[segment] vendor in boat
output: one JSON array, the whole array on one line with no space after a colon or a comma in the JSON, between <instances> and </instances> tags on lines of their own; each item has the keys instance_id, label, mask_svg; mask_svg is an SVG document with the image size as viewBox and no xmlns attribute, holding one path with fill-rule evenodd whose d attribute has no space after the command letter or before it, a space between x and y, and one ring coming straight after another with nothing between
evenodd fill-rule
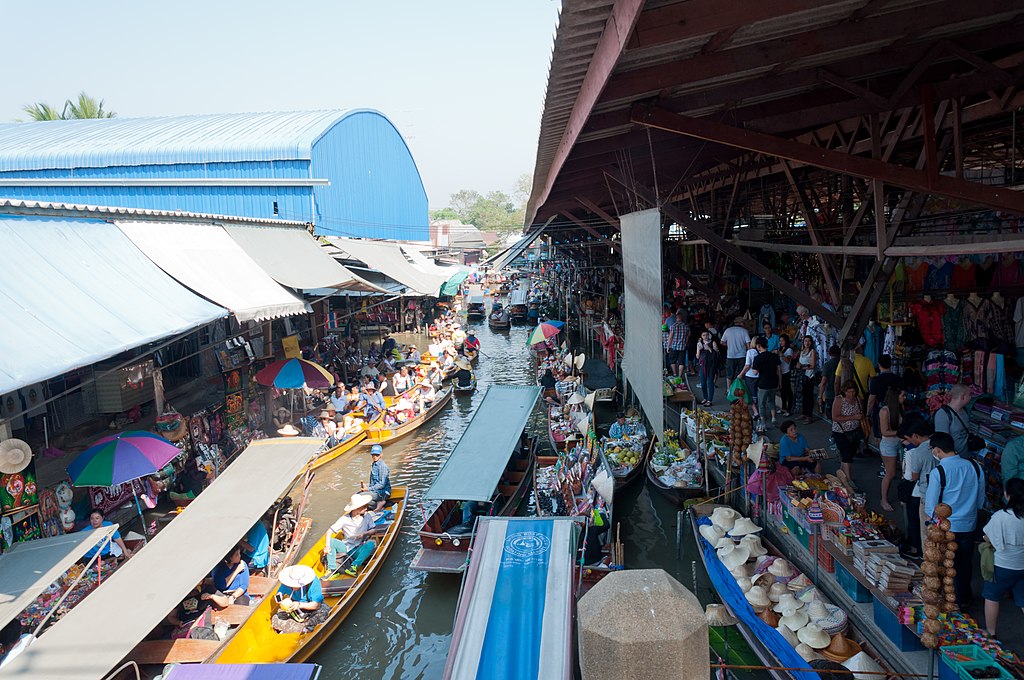
<instances>
[{"instance_id":1,"label":"vendor in boat","mask_svg":"<svg viewBox=\"0 0 1024 680\"><path fill-rule=\"evenodd\" d=\"M405 356L406 360L414 364L419 364L422 360L422 356L418 348L414 345L410 344L407 348L407 351Z\"/></svg>"},{"instance_id":2,"label":"vendor in boat","mask_svg":"<svg viewBox=\"0 0 1024 680\"><path fill-rule=\"evenodd\" d=\"M201 595L201 599L210 601L219 608L225 608L233 604L248 605L249 601L248 591L250 576L248 566L242 559L240 546L236 546L214 569L211 574L213 591L208 590Z\"/></svg>"},{"instance_id":3,"label":"vendor in boat","mask_svg":"<svg viewBox=\"0 0 1024 680\"><path fill-rule=\"evenodd\" d=\"M348 402L345 391L344 384L338 381L333 392L328 401L335 407L338 412L345 412Z\"/></svg>"},{"instance_id":4,"label":"vendor in boat","mask_svg":"<svg viewBox=\"0 0 1024 680\"><path fill-rule=\"evenodd\" d=\"M428 373L428 379L432 385L442 385L444 378L444 374L436 361L432 361L430 365L430 369Z\"/></svg>"},{"instance_id":5,"label":"vendor in boat","mask_svg":"<svg viewBox=\"0 0 1024 680\"><path fill-rule=\"evenodd\" d=\"M274 412L273 421L274 429L280 429L291 423L291 413L286 407L279 407Z\"/></svg>"},{"instance_id":6,"label":"vendor in boat","mask_svg":"<svg viewBox=\"0 0 1024 680\"><path fill-rule=\"evenodd\" d=\"M412 400L407 396L403 394L388 410L398 423L402 423L406 422L410 419L415 416L415 406Z\"/></svg>"},{"instance_id":7,"label":"vendor in boat","mask_svg":"<svg viewBox=\"0 0 1024 680\"><path fill-rule=\"evenodd\" d=\"M248 563L251 573L264 572L268 566L270 554L270 541L268 532L262 520L258 520L241 541L242 557Z\"/></svg>"},{"instance_id":8,"label":"vendor in boat","mask_svg":"<svg viewBox=\"0 0 1024 680\"><path fill-rule=\"evenodd\" d=\"M271 628L280 633L302 633L311 631L329 618L330 608L324 602L321 584L313 568L306 565L298 564L287 567L280 572L279 579L281 583L276 595L279 608L271 618Z\"/></svg>"},{"instance_id":9,"label":"vendor in boat","mask_svg":"<svg viewBox=\"0 0 1024 680\"><path fill-rule=\"evenodd\" d=\"M616 422L612 424L609 430L609 438L616 439L620 439L626 436L636 434L638 429L635 423L628 422L625 412L619 412L616 417Z\"/></svg>"},{"instance_id":10,"label":"vendor in boat","mask_svg":"<svg viewBox=\"0 0 1024 680\"><path fill-rule=\"evenodd\" d=\"M360 489L361 493L369 494L374 504L373 511L379 511L386 503L391 494L390 471L387 465L382 459L383 450L381 445L375 444L369 449L372 461L368 483L360 481Z\"/></svg>"},{"instance_id":11,"label":"vendor in boat","mask_svg":"<svg viewBox=\"0 0 1024 680\"><path fill-rule=\"evenodd\" d=\"M805 436L798 432L796 424L793 420L788 420L781 423L780 428L784 436L780 439L779 448L780 463L798 475L805 470L812 470L817 473L821 473L821 463L808 454L809 445Z\"/></svg>"},{"instance_id":12,"label":"vendor in boat","mask_svg":"<svg viewBox=\"0 0 1024 680\"><path fill-rule=\"evenodd\" d=\"M421 412L431 407L436 398L436 391L430 381L426 379L418 381L418 395L421 405Z\"/></svg>"},{"instance_id":13,"label":"vendor in boat","mask_svg":"<svg viewBox=\"0 0 1024 680\"><path fill-rule=\"evenodd\" d=\"M463 344L465 348L471 350L475 351L479 351L481 344L479 340L472 331L466 333L466 338Z\"/></svg>"},{"instance_id":14,"label":"vendor in boat","mask_svg":"<svg viewBox=\"0 0 1024 680\"><path fill-rule=\"evenodd\" d=\"M457 386L469 386L472 382L473 378L472 367L466 359L460 359L456 365L458 369L455 377Z\"/></svg>"},{"instance_id":15,"label":"vendor in boat","mask_svg":"<svg viewBox=\"0 0 1024 680\"><path fill-rule=\"evenodd\" d=\"M462 526L472 529L476 516L485 516L489 514L490 504L486 502L478 501L462 501Z\"/></svg>"},{"instance_id":16,"label":"vendor in boat","mask_svg":"<svg viewBox=\"0 0 1024 680\"><path fill-rule=\"evenodd\" d=\"M341 413L348 414L361 408L359 403L360 397L360 390L359 385L352 385L348 393L346 393L345 402L345 406Z\"/></svg>"},{"instance_id":17,"label":"vendor in boat","mask_svg":"<svg viewBox=\"0 0 1024 680\"><path fill-rule=\"evenodd\" d=\"M101 558L109 558L126 559L132 556L132 552L125 544L119 531L114 530L110 540L93 547L82 556L81 561L87 562L99 551ZM89 516L89 523L81 531L86 531L100 528L104 526L113 526L112 522L105 520L103 512L99 510L93 510Z\"/></svg>"},{"instance_id":18,"label":"vendor in boat","mask_svg":"<svg viewBox=\"0 0 1024 680\"><path fill-rule=\"evenodd\" d=\"M412 380L407 367L403 366L392 378L392 384L396 394L400 394L408 390L412 385Z\"/></svg>"},{"instance_id":19,"label":"vendor in boat","mask_svg":"<svg viewBox=\"0 0 1024 680\"><path fill-rule=\"evenodd\" d=\"M452 342L455 347L459 347L463 346L467 336L465 332L460 327L456 327L451 334L451 338Z\"/></svg>"},{"instance_id":20,"label":"vendor in boat","mask_svg":"<svg viewBox=\"0 0 1024 680\"><path fill-rule=\"evenodd\" d=\"M329 442L335 441L337 437L337 426L334 417L330 410L325 409L320 412L318 418L320 427L323 429L325 439Z\"/></svg>"},{"instance_id":21,"label":"vendor in boat","mask_svg":"<svg viewBox=\"0 0 1024 680\"><path fill-rule=\"evenodd\" d=\"M376 386L372 382L364 387L359 402L360 407L364 412L365 417L368 422L372 421L378 417L386 408L385 400L382 396L378 394Z\"/></svg>"},{"instance_id":22,"label":"vendor in boat","mask_svg":"<svg viewBox=\"0 0 1024 680\"><path fill-rule=\"evenodd\" d=\"M368 512L368 508L373 502L374 496L368 493L352 494L349 504L344 507L345 514L332 524L326 533L324 545L324 557L327 570L331 574L347 563L343 573L353 578L372 555L376 547L376 542L370 537L375 534L376 530L372 515ZM335 537L341 535L341 540ZM343 558L340 562L339 555Z\"/></svg>"},{"instance_id":23,"label":"vendor in boat","mask_svg":"<svg viewBox=\"0 0 1024 680\"><path fill-rule=\"evenodd\" d=\"M539 385L545 390L554 390L558 382L551 368L547 368L539 381Z\"/></svg>"}]
</instances>

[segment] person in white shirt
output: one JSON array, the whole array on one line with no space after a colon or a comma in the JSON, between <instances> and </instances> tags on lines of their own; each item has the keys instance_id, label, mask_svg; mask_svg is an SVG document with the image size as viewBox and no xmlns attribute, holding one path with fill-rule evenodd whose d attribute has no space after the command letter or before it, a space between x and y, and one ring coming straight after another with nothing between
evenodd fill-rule
<instances>
[{"instance_id":1,"label":"person in white shirt","mask_svg":"<svg viewBox=\"0 0 1024 680\"><path fill-rule=\"evenodd\" d=\"M922 500L926 493L929 474L936 461L932 455L930 439L932 428L928 420L920 416L911 416L901 422L898 433L904 444L908 447L904 454L903 467L903 480L913 484L909 501L905 503L906 520L907 524L908 554L912 556L922 555L922 537L925 533L925 518L922 508Z\"/></svg>"},{"instance_id":2,"label":"person in white shirt","mask_svg":"<svg viewBox=\"0 0 1024 680\"><path fill-rule=\"evenodd\" d=\"M994 581L984 581L982 593L985 603L985 622L989 634L995 637L1001 600L1012 591L1014 604L1024 610L1024 480L1013 478L1006 482L1004 491L1007 507L994 513L983 529L984 539L995 548L994 566Z\"/></svg>"},{"instance_id":3,"label":"person in white shirt","mask_svg":"<svg viewBox=\"0 0 1024 680\"><path fill-rule=\"evenodd\" d=\"M333 523L326 533L323 551L328 572L337 571L345 562L338 558L342 556L351 561L343 573L348 576L356 576L358 570L373 554L377 543L370 538L375 532L375 524L368 510L373 498L369 493L359 493L351 495L350 502L344 508L345 514ZM335 538L340 534L342 539Z\"/></svg>"},{"instance_id":4,"label":"person in white shirt","mask_svg":"<svg viewBox=\"0 0 1024 680\"><path fill-rule=\"evenodd\" d=\"M722 343L726 345L726 378L729 382L738 377L744 365L744 361L751 338L743 323L742 317L737 317L734 321L734 325L726 329L722 334Z\"/></svg>"}]
</instances>

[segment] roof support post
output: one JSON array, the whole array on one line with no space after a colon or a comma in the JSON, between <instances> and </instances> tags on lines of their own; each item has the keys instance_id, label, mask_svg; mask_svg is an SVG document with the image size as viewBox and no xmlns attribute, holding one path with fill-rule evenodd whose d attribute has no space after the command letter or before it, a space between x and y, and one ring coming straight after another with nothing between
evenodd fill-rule
<instances>
[{"instance_id":1,"label":"roof support post","mask_svg":"<svg viewBox=\"0 0 1024 680\"><path fill-rule=\"evenodd\" d=\"M618 172L609 170L606 174L649 204L658 207L664 214L720 251L753 273L809 309L829 323L837 327L841 324L838 315L828 309L818 300L789 281L776 274L759 261L719 235L716 230L694 220L681 209L670 203L659 205L653 192L645 187L628 183Z\"/></svg>"},{"instance_id":2,"label":"roof support post","mask_svg":"<svg viewBox=\"0 0 1024 680\"><path fill-rule=\"evenodd\" d=\"M631 115L632 122L646 126L734 147L769 154L795 162L873 180L877 179L902 188L943 196L1017 214L1024 214L1024 193L1009 189L997 188L941 175L933 176L929 173L903 166L815 147L779 137L673 113L658 107L639 104L634 106Z\"/></svg>"}]
</instances>

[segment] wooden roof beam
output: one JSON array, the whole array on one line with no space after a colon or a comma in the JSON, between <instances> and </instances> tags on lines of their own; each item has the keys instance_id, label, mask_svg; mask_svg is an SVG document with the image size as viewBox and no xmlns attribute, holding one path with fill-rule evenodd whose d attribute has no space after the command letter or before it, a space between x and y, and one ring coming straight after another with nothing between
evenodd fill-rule
<instances>
[{"instance_id":1,"label":"wooden roof beam","mask_svg":"<svg viewBox=\"0 0 1024 680\"><path fill-rule=\"evenodd\" d=\"M564 210L559 213L591 235L607 245L617 252L621 254L621 248L620 244L608 238L599 232L593 227L580 219L567 210Z\"/></svg>"},{"instance_id":2,"label":"wooden roof beam","mask_svg":"<svg viewBox=\"0 0 1024 680\"><path fill-rule=\"evenodd\" d=\"M636 105L633 110L632 119L640 124L750 151L755 151L811 166L872 180L876 179L903 188L965 201L975 204L1016 214L1024 214L1024 193L957 179L941 175L931 176L926 172L877 160L824 149L770 135L671 113L655 106Z\"/></svg>"}]
</instances>

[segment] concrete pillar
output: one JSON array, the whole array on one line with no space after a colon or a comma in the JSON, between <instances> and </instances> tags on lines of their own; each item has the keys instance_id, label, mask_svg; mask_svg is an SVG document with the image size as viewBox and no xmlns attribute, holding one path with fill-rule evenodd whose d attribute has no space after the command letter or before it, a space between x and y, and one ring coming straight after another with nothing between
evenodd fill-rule
<instances>
[{"instance_id":1,"label":"concrete pillar","mask_svg":"<svg viewBox=\"0 0 1024 680\"><path fill-rule=\"evenodd\" d=\"M578 601L579 654L583 680L707 680L709 672L709 650L708 629L703 609L695 595L661 569L616 571L608 575Z\"/></svg>"}]
</instances>

